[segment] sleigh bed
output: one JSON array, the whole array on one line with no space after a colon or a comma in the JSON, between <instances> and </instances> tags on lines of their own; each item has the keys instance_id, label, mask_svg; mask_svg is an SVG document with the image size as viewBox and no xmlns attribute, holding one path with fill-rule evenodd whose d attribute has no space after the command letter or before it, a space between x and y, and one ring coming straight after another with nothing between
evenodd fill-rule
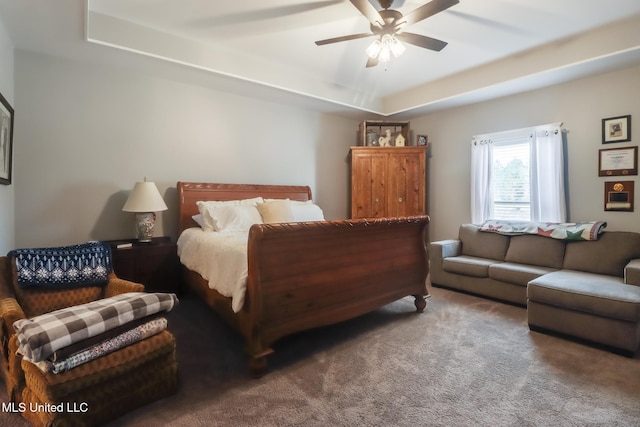
<instances>
[{"instance_id":1,"label":"sleigh bed","mask_svg":"<svg viewBox=\"0 0 640 427\"><path fill-rule=\"evenodd\" d=\"M271 347L276 340L293 333L340 322L366 313L407 296L414 296L417 311L422 312L426 305L428 268L425 237L429 216L414 217L254 224L248 232L246 289L241 309L233 308L231 299L212 289L202 275L183 266L185 284L243 336L252 375L258 377L264 374L267 366L266 356L274 352ZM310 188L305 186L280 186L178 182L179 210L179 233L195 227L191 232L202 232L192 216L199 214L198 201L224 201L250 199L258 196L268 199L288 199L292 201L310 201L312 197Z\"/></svg>"}]
</instances>

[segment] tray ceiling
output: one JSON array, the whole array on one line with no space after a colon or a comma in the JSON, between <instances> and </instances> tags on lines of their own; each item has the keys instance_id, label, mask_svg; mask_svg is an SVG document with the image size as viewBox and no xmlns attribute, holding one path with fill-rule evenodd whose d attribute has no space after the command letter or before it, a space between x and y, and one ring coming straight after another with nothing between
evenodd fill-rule
<instances>
[{"instance_id":1,"label":"tray ceiling","mask_svg":"<svg viewBox=\"0 0 640 427\"><path fill-rule=\"evenodd\" d=\"M0 0L0 15L18 47L34 49L40 45L46 47L55 32L71 20L82 27L89 42L168 61L240 82L246 82L345 108L388 116L409 115L528 90L590 74L640 63L640 2L633 0L588 1L584 0L465 0L445 11L411 26L411 31L449 42L443 51L435 52L409 45L403 55L375 68L366 68L366 48L373 39L367 38L316 47L315 40L369 31L369 23L348 0L242 0L224 1L198 0L58 0L54 2L43 0L20 1ZM427 0L396 0L391 7L405 14L424 4ZM29 32L15 23L14 19L28 19ZM47 47L64 55L64 47ZM38 25L36 18L47 21ZM379 9L378 1L370 0Z\"/></svg>"}]
</instances>

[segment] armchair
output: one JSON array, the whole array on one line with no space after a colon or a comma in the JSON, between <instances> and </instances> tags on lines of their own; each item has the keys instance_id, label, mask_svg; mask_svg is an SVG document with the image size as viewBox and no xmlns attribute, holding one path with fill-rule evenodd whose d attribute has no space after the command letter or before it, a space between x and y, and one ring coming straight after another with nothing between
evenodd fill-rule
<instances>
[{"instance_id":1,"label":"armchair","mask_svg":"<svg viewBox=\"0 0 640 427\"><path fill-rule=\"evenodd\" d=\"M37 425L98 424L114 418L127 411L175 392L177 388L177 365L175 357L175 339L167 330L137 343L91 361L62 374L45 373L17 353L18 340L12 324L19 319L29 318L63 308L70 307L128 292L144 292L143 285L120 279L113 272L109 273L107 285L80 287L69 289L22 288L18 285L16 263L14 257L0 257L0 374L4 379L9 399L17 404L25 401L27 409L32 404L81 403L88 411L70 412L23 411L22 415Z\"/></svg>"}]
</instances>

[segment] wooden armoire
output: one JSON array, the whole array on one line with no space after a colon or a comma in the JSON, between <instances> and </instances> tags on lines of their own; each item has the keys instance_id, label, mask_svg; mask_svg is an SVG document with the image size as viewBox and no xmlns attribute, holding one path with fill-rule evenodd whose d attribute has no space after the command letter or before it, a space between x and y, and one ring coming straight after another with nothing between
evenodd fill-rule
<instances>
[{"instance_id":1,"label":"wooden armoire","mask_svg":"<svg viewBox=\"0 0 640 427\"><path fill-rule=\"evenodd\" d=\"M426 214L426 147L415 146L407 147L379 147L360 146L351 148L351 218L394 217Z\"/></svg>"}]
</instances>

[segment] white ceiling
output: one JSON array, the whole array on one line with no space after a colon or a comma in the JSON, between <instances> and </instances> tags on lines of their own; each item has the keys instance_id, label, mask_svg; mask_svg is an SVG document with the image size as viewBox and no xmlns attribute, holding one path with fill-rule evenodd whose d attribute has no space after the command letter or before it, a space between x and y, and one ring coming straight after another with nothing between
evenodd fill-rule
<instances>
[{"instance_id":1,"label":"white ceiling","mask_svg":"<svg viewBox=\"0 0 640 427\"><path fill-rule=\"evenodd\" d=\"M428 111L528 90L586 75L640 63L640 0L465 0L443 12L411 26L409 31L443 40L450 44L439 53L408 45L405 54L385 65L367 69L365 49L373 39L367 38L318 47L315 40L370 31L367 19L347 0L77 0L0 0L0 16L17 48L71 57L108 59L113 48L122 49L118 60L137 61L130 51L157 59L148 62L160 68L158 58L180 64L178 68L206 75L230 85L242 85L271 93L286 93L303 102L395 117L415 115ZM428 0L396 0L391 7L407 14ZM369 0L378 7L378 0Z\"/></svg>"}]
</instances>

